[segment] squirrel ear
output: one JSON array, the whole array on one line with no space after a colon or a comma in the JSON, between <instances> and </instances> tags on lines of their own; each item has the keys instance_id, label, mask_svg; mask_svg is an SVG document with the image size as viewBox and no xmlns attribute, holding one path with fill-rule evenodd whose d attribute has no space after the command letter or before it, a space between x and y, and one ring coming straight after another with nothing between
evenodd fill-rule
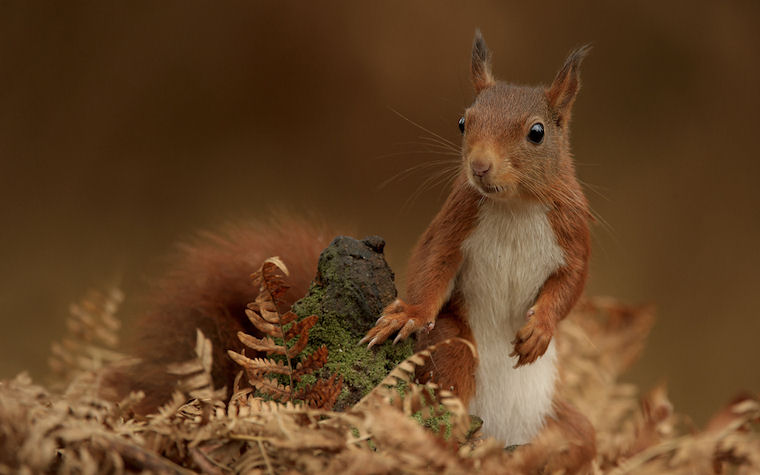
<instances>
[{"instance_id":1,"label":"squirrel ear","mask_svg":"<svg viewBox=\"0 0 760 475\"><path fill-rule=\"evenodd\" d=\"M484 89L496 83L491 73L490 53L479 29L476 29L475 34L472 51L471 70L472 81L477 95Z\"/></svg>"},{"instance_id":2,"label":"squirrel ear","mask_svg":"<svg viewBox=\"0 0 760 475\"><path fill-rule=\"evenodd\" d=\"M557 115L557 124L563 127L569 119L572 106L577 93L580 88L580 66L583 60L591 49L591 45L587 44L571 52L563 66L557 74L552 84L546 91L546 96L550 107Z\"/></svg>"}]
</instances>

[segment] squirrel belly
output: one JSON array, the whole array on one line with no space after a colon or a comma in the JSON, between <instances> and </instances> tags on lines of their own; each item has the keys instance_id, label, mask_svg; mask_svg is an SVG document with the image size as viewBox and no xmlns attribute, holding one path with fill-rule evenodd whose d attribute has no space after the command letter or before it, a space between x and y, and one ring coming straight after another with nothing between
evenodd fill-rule
<instances>
[{"instance_id":1,"label":"squirrel belly","mask_svg":"<svg viewBox=\"0 0 760 475\"><path fill-rule=\"evenodd\" d=\"M477 224L471 235L462 243L463 262L456 284L478 350L479 360L475 376L476 389L469 410L484 420L483 430L485 434L506 441L507 445L524 444L530 441L544 425L547 416L551 415L556 375L556 349L552 340L545 354L532 364L514 368L517 358L509 356L516 333L525 323L527 313L547 278L564 264L563 251L557 242L544 205L537 203L507 203L488 200L480 205Z\"/></svg>"}]
</instances>

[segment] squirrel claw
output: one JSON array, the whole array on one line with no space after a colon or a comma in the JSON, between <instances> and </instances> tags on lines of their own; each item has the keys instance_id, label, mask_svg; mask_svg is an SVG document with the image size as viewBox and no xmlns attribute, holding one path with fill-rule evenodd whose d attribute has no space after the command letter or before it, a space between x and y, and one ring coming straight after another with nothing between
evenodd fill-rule
<instances>
[{"instance_id":1,"label":"squirrel claw","mask_svg":"<svg viewBox=\"0 0 760 475\"><path fill-rule=\"evenodd\" d=\"M386 308L383 314L377 321L374 327L369 330L365 337L360 340L361 345L369 340L368 349L387 340L393 333L398 332L398 334L393 341L393 345L407 338L413 333L422 330L429 331L433 326L433 322L419 317L417 308L414 306L406 305L402 300L396 300Z\"/></svg>"},{"instance_id":2,"label":"squirrel claw","mask_svg":"<svg viewBox=\"0 0 760 475\"><path fill-rule=\"evenodd\" d=\"M416 324L414 320L408 320L404 325L399 331L396 337L393 342L393 345L397 344L400 341L407 338L414 332L416 328ZM425 327L429 326L429 324Z\"/></svg>"}]
</instances>

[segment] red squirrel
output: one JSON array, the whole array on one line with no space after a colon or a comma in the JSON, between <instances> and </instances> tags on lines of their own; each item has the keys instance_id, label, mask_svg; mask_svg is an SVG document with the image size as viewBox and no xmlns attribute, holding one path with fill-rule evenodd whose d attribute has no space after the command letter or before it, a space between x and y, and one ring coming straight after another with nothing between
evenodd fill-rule
<instances>
[{"instance_id":1,"label":"red squirrel","mask_svg":"<svg viewBox=\"0 0 760 475\"><path fill-rule=\"evenodd\" d=\"M454 391L484 422L484 432L504 440L509 445L526 443L546 424L565 423L576 440L586 441L583 461L593 452L593 430L585 418L555 398L556 352L552 338L558 321L565 317L581 293L586 277L589 254L588 205L575 176L569 145L569 122L572 105L579 88L579 66L589 48L573 51L549 88L515 86L496 81L491 74L490 55L482 37L476 33L472 54L472 78L477 96L458 124L463 133L463 167L449 197L416 246L409 263L406 299L390 305L364 340L372 347L398 331L398 340L419 331L419 349L452 336L464 337L477 346L479 362L469 353L435 352L431 363L419 372L420 380L432 380ZM256 297L247 277L268 257L279 254L291 270L291 289L283 304L288 305L305 293L319 254L335 234L295 219L274 224L233 229L223 235L212 235L181 249L171 272L157 283L149 311L140 321L132 347L142 363L109 376L107 386L121 397L134 389L144 389L147 396L138 412L148 413L170 397L177 380L166 372L166 364L192 358L196 326L214 341L214 387L230 386L237 369L224 350L238 347L237 332L254 330L243 316L246 304Z\"/></svg>"},{"instance_id":2,"label":"red squirrel","mask_svg":"<svg viewBox=\"0 0 760 475\"><path fill-rule=\"evenodd\" d=\"M478 30L472 50L471 74L476 98L458 123L463 135L462 169L448 198L415 247L408 265L406 298L390 305L362 341L376 346L398 331L395 342L418 332L418 349L453 336L463 337L476 345L478 362L471 355L439 353L417 374L422 381L433 380L458 395L473 413L483 418L483 431L512 445L528 443L547 422L547 418L579 420L584 431L590 431L587 421L554 398L557 375L556 350L553 337L558 322L566 316L580 296L587 277L590 248L588 203L575 176L569 141L569 125L572 106L580 86L579 67L590 47L583 47L572 52L548 88L517 86L493 79L489 50Z\"/></svg>"}]
</instances>

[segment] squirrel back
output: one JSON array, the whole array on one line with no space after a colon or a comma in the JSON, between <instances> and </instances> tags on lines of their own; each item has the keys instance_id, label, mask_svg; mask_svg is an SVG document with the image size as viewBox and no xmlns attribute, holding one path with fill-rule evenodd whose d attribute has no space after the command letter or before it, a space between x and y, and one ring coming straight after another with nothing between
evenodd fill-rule
<instances>
[{"instance_id":1,"label":"squirrel back","mask_svg":"<svg viewBox=\"0 0 760 475\"><path fill-rule=\"evenodd\" d=\"M131 391L142 390L146 396L135 410L141 413L149 413L169 399L176 388L177 377L166 372L167 365L188 360L194 357L196 329L200 329L213 345L213 382L216 389L226 386L229 391L239 369L226 353L228 349L239 351L243 348L237 337L239 331L258 334L245 315L246 305L255 299L257 290L251 283L250 276L268 257L279 256L290 270L289 290L282 300L282 311L287 311L292 304L306 293L316 270L319 254L336 234L325 225L311 223L301 218L277 218L269 221L230 226L218 233L201 233L190 242L179 245L170 262L168 271L154 283L146 299L147 309L137 320L126 346L127 353L140 359L137 364L111 372L104 378L103 395L117 400L126 396Z\"/></svg>"}]
</instances>

